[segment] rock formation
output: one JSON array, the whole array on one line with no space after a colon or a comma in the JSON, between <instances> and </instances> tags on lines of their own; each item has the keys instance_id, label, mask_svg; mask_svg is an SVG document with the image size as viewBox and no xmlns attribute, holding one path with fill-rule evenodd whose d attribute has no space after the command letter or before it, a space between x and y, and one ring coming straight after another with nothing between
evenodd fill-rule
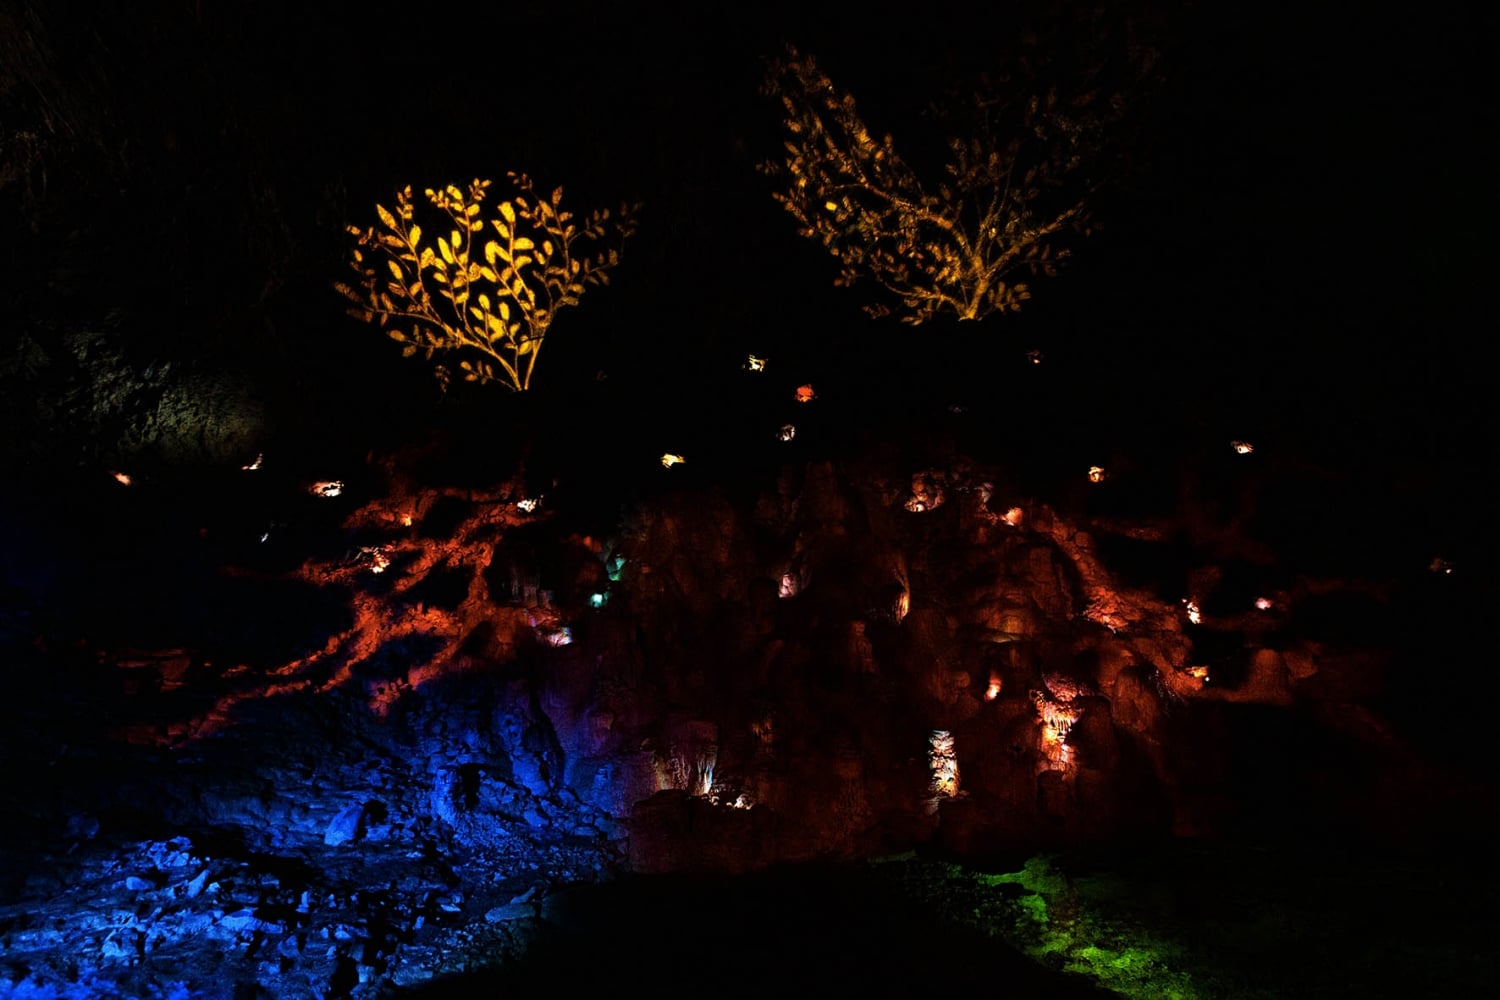
<instances>
[{"instance_id":1,"label":"rock formation","mask_svg":"<svg viewBox=\"0 0 1500 1000\"><path fill-rule=\"evenodd\" d=\"M1190 513L1179 522L1064 513L1015 487L1004 472L952 453L942 464L911 469L887 453L792 462L756 490L668 489L641 498L612 525L583 525L528 490L523 473L482 490L411 475L423 456L405 452L376 463L357 499L324 482L307 503L340 514L310 520L302 536L311 555L284 569L231 559L204 578L204 613L243 637L260 628L280 639L237 646L207 636L167 648L127 649L83 637L65 645L39 621L8 623L20 670L38 672L23 766L57 775L50 788L15 793L25 821L12 830L4 939L8 982L23 995L169 995L172 989L207 990L201 957L210 945L232 977L283 997L356 995L499 961L518 950L559 891L627 872L737 873L781 863L861 858L926 845L976 858L1036 847L1220 834L1254 822L1234 764L1243 740L1312 725L1398 757L1401 746L1370 705L1384 688L1385 652L1297 631L1300 608L1326 601L1388 599L1380 586L1299 577L1232 533L1192 549ZM1351 802L1350 775L1316 770L1284 778L1306 796ZM1132 570L1182 559L1183 571L1165 586ZM252 607L220 604L252 584ZM1253 713L1262 727L1249 737L1237 713Z\"/></svg>"}]
</instances>

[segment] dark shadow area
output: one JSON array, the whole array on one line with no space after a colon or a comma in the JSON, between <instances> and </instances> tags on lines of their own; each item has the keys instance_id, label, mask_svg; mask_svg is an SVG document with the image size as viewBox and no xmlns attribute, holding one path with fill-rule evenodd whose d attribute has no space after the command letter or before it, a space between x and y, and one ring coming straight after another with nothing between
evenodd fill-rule
<instances>
[{"instance_id":1,"label":"dark shadow area","mask_svg":"<svg viewBox=\"0 0 1500 1000\"><path fill-rule=\"evenodd\" d=\"M1003 987L1006 997L1100 998L1111 995L1076 977L1048 970L976 930L945 925L941 917L902 898L864 869L807 867L730 879L710 876L629 878L605 887L568 893L553 923L545 924L532 948L510 968L443 981L397 994L416 998L482 992L617 990L621 975L650 965L677 991L748 1000L777 994L846 996L888 995L894 991L926 990L958 996L986 994Z\"/></svg>"}]
</instances>

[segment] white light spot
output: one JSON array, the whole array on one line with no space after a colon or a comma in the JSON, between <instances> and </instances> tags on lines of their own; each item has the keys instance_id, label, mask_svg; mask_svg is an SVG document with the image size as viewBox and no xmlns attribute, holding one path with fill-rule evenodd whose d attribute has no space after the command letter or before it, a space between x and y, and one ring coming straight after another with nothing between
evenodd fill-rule
<instances>
[{"instance_id":1,"label":"white light spot","mask_svg":"<svg viewBox=\"0 0 1500 1000\"><path fill-rule=\"evenodd\" d=\"M1263 597L1257 597L1254 603L1257 610L1265 611L1270 610L1273 606L1273 602L1267 598Z\"/></svg>"},{"instance_id":2,"label":"white light spot","mask_svg":"<svg viewBox=\"0 0 1500 1000\"><path fill-rule=\"evenodd\" d=\"M1105 468L1095 465L1088 468L1088 478L1091 483L1101 483L1106 477Z\"/></svg>"},{"instance_id":3,"label":"white light spot","mask_svg":"<svg viewBox=\"0 0 1500 1000\"><path fill-rule=\"evenodd\" d=\"M340 481L320 481L314 483L308 488L308 492L315 496L326 498L338 497L343 492L344 484Z\"/></svg>"},{"instance_id":4,"label":"white light spot","mask_svg":"<svg viewBox=\"0 0 1500 1000\"><path fill-rule=\"evenodd\" d=\"M949 730L932 730L929 736L930 751L929 756L932 777L931 790L935 797L951 798L957 795L959 787L959 771L953 736Z\"/></svg>"},{"instance_id":5,"label":"white light spot","mask_svg":"<svg viewBox=\"0 0 1500 1000\"><path fill-rule=\"evenodd\" d=\"M1254 447L1251 443L1241 440L1235 440L1231 442L1231 446L1236 453L1242 455L1250 454L1254 451Z\"/></svg>"},{"instance_id":6,"label":"white light spot","mask_svg":"<svg viewBox=\"0 0 1500 1000\"><path fill-rule=\"evenodd\" d=\"M263 454L257 454L256 458L250 463L241 467L243 471L254 471L260 469L262 464L263 458Z\"/></svg>"}]
</instances>

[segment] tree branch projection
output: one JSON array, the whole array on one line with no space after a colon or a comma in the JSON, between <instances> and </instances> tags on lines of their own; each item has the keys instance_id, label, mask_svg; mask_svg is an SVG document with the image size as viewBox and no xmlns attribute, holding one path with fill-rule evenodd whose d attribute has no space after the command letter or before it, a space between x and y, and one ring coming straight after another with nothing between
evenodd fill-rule
<instances>
[{"instance_id":1,"label":"tree branch projection","mask_svg":"<svg viewBox=\"0 0 1500 1000\"><path fill-rule=\"evenodd\" d=\"M241 705L296 694L324 695L337 690L361 692L370 710L382 718L403 697L434 679L506 661L520 645L542 641L537 636L560 621L552 607L525 607L493 596L485 577L500 541L511 528L534 524L547 515L524 513L513 498L522 495L524 473L488 491L419 485L389 460L382 466L392 485L387 495L373 500L349 515L344 528L384 541L344 558L311 557L290 577L322 589L346 589L349 595L350 624L328 635L322 646L290 661L264 669L243 667L224 675L233 689L194 717L136 727L129 735L133 740L176 745L200 739L227 727ZM416 526L440 503L465 504L468 513L442 538L424 537ZM423 587L436 578L462 582L462 594L446 604L422 600ZM473 646L478 635L488 636L484 650ZM374 579L390 582L380 588L372 585Z\"/></svg>"},{"instance_id":2,"label":"tree branch projection","mask_svg":"<svg viewBox=\"0 0 1500 1000\"><path fill-rule=\"evenodd\" d=\"M980 92L974 95L975 118L969 138L951 138L944 181L929 189L897 152L892 136L873 137L856 110L853 95L839 92L811 58L790 47L784 57L771 61L763 91L782 102L785 157L762 165L762 171L780 182L773 196L797 221L800 234L821 244L841 265L836 284L846 286L867 278L895 297L899 309L882 303L864 307L874 317L896 313L912 326L946 314L968 321L1019 309L1031 293L1025 278L1054 274L1070 255L1063 238L1089 231L1088 203L1096 187L1078 178L1097 122L1087 114L1096 93L1066 103L1054 91L1026 102L1010 138L1002 140L995 122L1007 105Z\"/></svg>"},{"instance_id":3,"label":"tree branch projection","mask_svg":"<svg viewBox=\"0 0 1500 1000\"><path fill-rule=\"evenodd\" d=\"M357 319L376 323L411 356L421 352L430 362L439 351L455 354L465 381L498 382L515 391L528 390L541 348L558 310L578 303L587 286L608 284L609 272L619 263L619 245L635 232L636 205L624 205L613 217L608 209L591 212L581 223L560 207L562 188L555 188L549 197L538 196L529 176L512 172L507 175L517 194L497 205L495 217L481 219L481 210L491 181L475 179L466 191L451 185L442 190L426 189L427 201L446 216L451 231L425 246L409 185L397 194L394 212L377 204L380 227L347 227L357 242L349 264L359 278L354 285L338 282L334 287L354 304L348 311ZM451 379L449 368L439 362L434 371L445 389Z\"/></svg>"}]
</instances>

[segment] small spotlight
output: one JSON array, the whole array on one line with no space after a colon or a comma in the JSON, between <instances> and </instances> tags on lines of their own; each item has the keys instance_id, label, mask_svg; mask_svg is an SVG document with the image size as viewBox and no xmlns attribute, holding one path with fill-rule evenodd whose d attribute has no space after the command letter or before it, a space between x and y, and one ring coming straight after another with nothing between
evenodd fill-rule
<instances>
[{"instance_id":1,"label":"small spotlight","mask_svg":"<svg viewBox=\"0 0 1500 1000\"><path fill-rule=\"evenodd\" d=\"M685 459L683 455L671 453L664 453L659 460L664 468L670 468L675 465L684 463Z\"/></svg>"},{"instance_id":2,"label":"small spotlight","mask_svg":"<svg viewBox=\"0 0 1500 1000\"><path fill-rule=\"evenodd\" d=\"M1106 477L1105 468L1095 465L1089 467L1087 475L1089 482L1097 484L1104 481Z\"/></svg>"}]
</instances>

